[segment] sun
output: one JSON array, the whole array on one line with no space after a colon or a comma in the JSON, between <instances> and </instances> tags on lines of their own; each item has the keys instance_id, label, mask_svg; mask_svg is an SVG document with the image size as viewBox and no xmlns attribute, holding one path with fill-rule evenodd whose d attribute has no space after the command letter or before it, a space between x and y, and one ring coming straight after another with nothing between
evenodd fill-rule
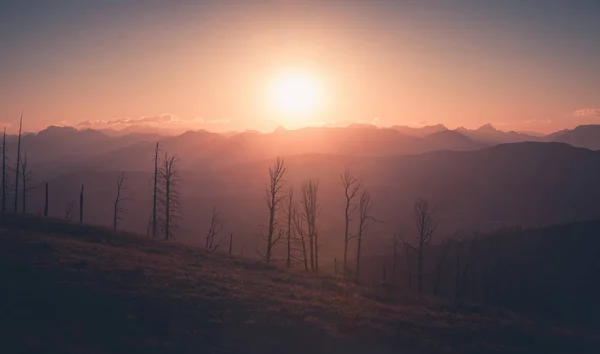
<instances>
[{"instance_id":1,"label":"sun","mask_svg":"<svg viewBox=\"0 0 600 354\"><path fill-rule=\"evenodd\" d=\"M318 109L322 102L323 95L321 85L319 81L307 73L300 70L282 72L275 78L269 87L267 94L268 103L270 107L278 117L288 123L297 123L309 119Z\"/></svg>"}]
</instances>

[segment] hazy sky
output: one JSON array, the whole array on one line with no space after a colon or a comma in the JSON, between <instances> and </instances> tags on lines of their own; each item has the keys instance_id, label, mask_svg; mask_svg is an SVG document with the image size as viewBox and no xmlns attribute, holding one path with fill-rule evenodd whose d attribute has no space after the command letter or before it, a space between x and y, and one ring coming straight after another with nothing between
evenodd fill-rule
<instances>
[{"instance_id":1,"label":"hazy sky","mask_svg":"<svg viewBox=\"0 0 600 354\"><path fill-rule=\"evenodd\" d=\"M323 104L305 124L341 124L361 121L389 125L396 124L413 125L442 123L452 128L459 126L474 127L490 122L501 129L549 131L600 122L600 1L596 0L361 0L267 1L115 0L24 0L0 3L0 121L14 126L23 107L27 130L36 130L50 124L69 124L80 127L121 127L141 122L216 130L269 129L290 123L266 110L265 89L281 69L296 66L323 84Z\"/></svg>"}]
</instances>

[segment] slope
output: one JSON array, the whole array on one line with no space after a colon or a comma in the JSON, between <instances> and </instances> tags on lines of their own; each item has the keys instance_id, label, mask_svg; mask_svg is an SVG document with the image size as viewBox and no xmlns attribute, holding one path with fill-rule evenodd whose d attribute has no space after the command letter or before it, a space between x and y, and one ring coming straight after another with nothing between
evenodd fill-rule
<instances>
[{"instance_id":1,"label":"slope","mask_svg":"<svg viewBox=\"0 0 600 354\"><path fill-rule=\"evenodd\" d=\"M112 234L104 229L29 218L7 218L0 232L0 274L5 280L0 287L1 339L7 352L165 353L281 353L356 353L429 352L433 353L540 352L593 352L598 349L598 341L590 339L591 334L546 326L504 311L479 308L456 309L441 303L390 296L390 289L365 287L332 279L289 273L272 266L235 257L214 254L172 243L158 242L132 235Z\"/></svg>"}]
</instances>

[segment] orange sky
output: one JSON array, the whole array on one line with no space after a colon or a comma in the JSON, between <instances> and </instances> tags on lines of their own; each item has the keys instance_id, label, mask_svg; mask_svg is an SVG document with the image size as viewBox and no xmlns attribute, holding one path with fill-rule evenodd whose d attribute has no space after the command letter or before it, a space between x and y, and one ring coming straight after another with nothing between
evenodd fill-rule
<instances>
[{"instance_id":1,"label":"orange sky","mask_svg":"<svg viewBox=\"0 0 600 354\"><path fill-rule=\"evenodd\" d=\"M548 31L558 26L554 13L540 13L537 23L516 8L487 8L466 0L455 2L461 12L433 0L430 6L407 5L404 1L316 2L224 2L218 5L210 2L124 2L120 5L76 5L63 0L57 0L53 7L41 1L34 7L7 5L0 31L7 55L0 60L0 121L14 131L21 109L25 110L26 130L38 130L50 124L100 128L116 128L148 122L186 129L202 128L219 131L251 129L266 130L291 123L268 112L264 90L283 67L299 67L324 84L323 106L306 119L305 124L345 124L362 121L386 125L446 124L450 129L461 125L471 128L490 122L498 128L547 132L583 124L600 123L600 53L590 45L596 36L589 33L591 24L583 11L571 27L573 37Z\"/></svg>"}]
</instances>

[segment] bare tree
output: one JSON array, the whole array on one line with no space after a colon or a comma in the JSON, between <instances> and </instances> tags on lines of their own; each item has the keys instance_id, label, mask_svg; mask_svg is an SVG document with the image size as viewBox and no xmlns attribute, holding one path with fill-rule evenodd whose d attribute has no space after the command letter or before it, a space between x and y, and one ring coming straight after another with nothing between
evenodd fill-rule
<instances>
[{"instance_id":1,"label":"bare tree","mask_svg":"<svg viewBox=\"0 0 600 354\"><path fill-rule=\"evenodd\" d=\"M369 226L378 221L373 217L371 213L372 205L372 201L370 193L368 191L364 190L361 195L359 205L359 223L358 232L356 236L357 240L356 267L355 272L355 276L358 281L359 278L360 269L361 247L364 236Z\"/></svg>"},{"instance_id":2,"label":"bare tree","mask_svg":"<svg viewBox=\"0 0 600 354\"><path fill-rule=\"evenodd\" d=\"M358 178L354 177L350 171L346 170L340 177L341 183L344 189L345 201L345 223L344 244L343 267L343 276L348 272L347 260L348 250L348 245L351 238L349 231L350 222L351 222L352 215L357 209L358 205L355 201L355 199L362 188L363 182Z\"/></svg>"},{"instance_id":3,"label":"bare tree","mask_svg":"<svg viewBox=\"0 0 600 354\"><path fill-rule=\"evenodd\" d=\"M216 250L222 243L226 239L223 237L218 238L223 228L223 223L217 210L214 205L212 209L211 221L209 229L206 235L205 245L206 249L211 252Z\"/></svg>"},{"instance_id":4,"label":"bare tree","mask_svg":"<svg viewBox=\"0 0 600 354\"><path fill-rule=\"evenodd\" d=\"M20 176L19 172L20 162L21 156L20 158L21 142L22 131L23 111L21 114L19 127L18 142L17 149L16 172L15 187L14 192L15 190L14 203L14 213L18 213L18 196L19 184Z\"/></svg>"},{"instance_id":5,"label":"bare tree","mask_svg":"<svg viewBox=\"0 0 600 354\"><path fill-rule=\"evenodd\" d=\"M317 198L319 183L311 180L303 182L301 190L302 217L306 223L308 230L310 265L311 272L318 273L319 264L318 260L319 242L319 237L317 225L317 220L320 214L320 207Z\"/></svg>"},{"instance_id":6,"label":"bare tree","mask_svg":"<svg viewBox=\"0 0 600 354\"><path fill-rule=\"evenodd\" d=\"M281 201L283 197L280 193L283 186L283 177L286 171L284 160L278 157L274 166L269 168L269 184L267 187L265 197L269 213L269 219L267 239L267 248L265 256L266 261L270 262L272 255L272 247L279 241L280 237L274 238L274 235L277 224L276 217L276 213L279 208Z\"/></svg>"},{"instance_id":7,"label":"bare tree","mask_svg":"<svg viewBox=\"0 0 600 354\"><path fill-rule=\"evenodd\" d=\"M407 242L403 239L404 244L417 253L417 272L418 290L422 294L423 270L424 248L430 244L432 237L437 225L433 218L432 212L427 201L423 199L419 199L414 203L413 217L417 231L417 238L418 236L416 247Z\"/></svg>"},{"instance_id":8,"label":"bare tree","mask_svg":"<svg viewBox=\"0 0 600 354\"><path fill-rule=\"evenodd\" d=\"M27 201L30 191L35 188L31 186L31 182L33 182L34 176L28 163L27 153L26 152L22 162L22 172L21 177L23 186L22 187L22 213L25 214L26 210Z\"/></svg>"},{"instance_id":9,"label":"bare tree","mask_svg":"<svg viewBox=\"0 0 600 354\"><path fill-rule=\"evenodd\" d=\"M117 225L118 221L122 219L120 215L126 213L121 203L127 200L130 200L130 198L125 198L121 195L124 189L124 184L128 177L124 171L118 175L117 180L117 192L116 197L114 202L113 219L113 229L117 231Z\"/></svg>"},{"instance_id":10,"label":"bare tree","mask_svg":"<svg viewBox=\"0 0 600 354\"><path fill-rule=\"evenodd\" d=\"M84 186L82 183L81 187L79 201L79 222L82 223L83 223L84 217Z\"/></svg>"},{"instance_id":11,"label":"bare tree","mask_svg":"<svg viewBox=\"0 0 600 354\"><path fill-rule=\"evenodd\" d=\"M393 234L392 239L393 252L392 269L392 283L396 283L396 277L397 265L398 255L401 239L401 235L402 231Z\"/></svg>"},{"instance_id":12,"label":"bare tree","mask_svg":"<svg viewBox=\"0 0 600 354\"><path fill-rule=\"evenodd\" d=\"M68 223L69 222L72 220L72 213L75 201L73 199L66 204L65 213L65 219Z\"/></svg>"},{"instance_id":13,"label":"bare tree","mask_svg":"<svg viewBox=\"0 0 600 354\"><path fill-rule=\"evenodd\" d=\"M230 233L229 242L229 247L228 254L230 255L232 254L233 242L233 232Z\"/></svg>"},{"instance_id":14,"label":"bare tree","mask_svg":"<svg viewBox=\"0 0 600 354\"><path fill-rule=\"evenodd\" d=\"M45 184L45 194L44 213L44 217L46 217L48 216L49 196L49 186L47 181Z\"/></svg>"},{"instance_id":15,"label":"bare tree","mask_svg":"<svg viewBox=\"0 0 600 354\"><path fill-rule=\"evenodd\" d=\"M159 172L159 176L162 182L164 182L164 197L162 201L162 204L164 208L164 234L165 240L174 239L174 234L178 226L177 222L179 218L178 212L179 212L181 204L181 200L179 191L180 177L178 166L179 159L176 155L170 156L166 153L165 153L163 165Z\"/></svg>"},{"instance_id":16,"label":"bare tree","mask_svg":"<svg viewBox=\"0 0 600 354\"><path fill-rule=\"evenodd\" d=\"M156 238L158 234L157 233L157 207L158 189L159 167L159 142L157 142L155 150L154 167L154 173L153 184L154 182L153 191L153 210L151 222L152 222L152 236Z\"/></svg>"},{"instance_id":17,"label":"bare tree","mask_svg":"<svg viewBox=\"0 0 600 354\"><path fill-rule=\"evenodd\" d=\"M287 222L287 230L286 234L287 240L287 251L286 264L287 268L291 268L292 252L292 244L294 228L293 222L294 214L293 187L290 187L288 192L287 199L287 209L283 212L286 214Z\"/></svg>"},{"instance_id":18,"label":"bare tree","mask_svg":"<svg viewBox=\"0 0 600 354\"><path fill-rule=\"evenodd\" d=\"M309 271L307 252L306 243L306 233L304 227L304 218L301 213L297 213L295 209L293 212L293 217L295 229L295 238L297 242L300 246L304 267L307 272Z\"/></svg>"},{"instance_id":19,"label":"bare tree","mask_svg":"<svg viewBox=\"0 0 600 354\"><path fill-rule=\"evenodd\" d=\"M6 128L4 128L3 138L2 155L2 212L3 216L6 211L7 191L7 185L8 183L6 171L7 167L6 160L7 160L6 153Z\"/></svg>"}]
</instances>

